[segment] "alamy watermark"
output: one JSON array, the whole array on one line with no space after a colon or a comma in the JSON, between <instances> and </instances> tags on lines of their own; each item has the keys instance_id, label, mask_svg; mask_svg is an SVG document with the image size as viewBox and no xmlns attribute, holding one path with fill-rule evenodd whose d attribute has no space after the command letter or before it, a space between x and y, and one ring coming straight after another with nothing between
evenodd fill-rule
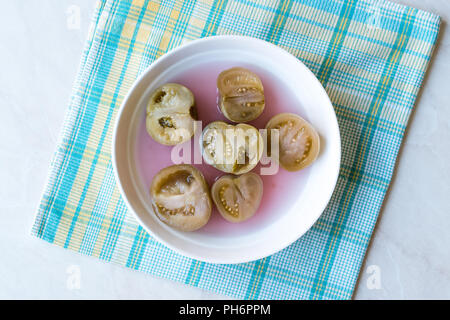
<instances>
[{"instance_id":1,"label":"alamy watermark","mask_svg":"<svg viewBox=\"0 0 450 320\"><path fill-rule=\"evenodd\" d=\"M66 280L66 285L67 289L72 290L77 290L81 289L81 270L79 266L77 265L71 265L66 268L67 279Z\"/></svg>"},{"instance_id":2,"label":"alamy watermark","mask_svg":"<svg viewBox=\"0 0 450 320\"><path fill-rule=\"evenodd\" d=\"M66 20L66 25L69 30L80 30L81 26L81 10L79 6L77 5L70 5L66 10L67 19Z\"/></svg>"},{"instance_id":3,"label":"alamy watermark","mask_svg":"<svg viewBox=\"0 0 450 320\"><path fill-rule=\"evenodd\" d=\"M381 28L381 4L377 2L376 2L369 7L368 11L369 15L368 19L366 23L367 23L368 28L372 30Z\"/></svg>"},{"instance_id":4,"label":"alamy watermark","mask_svg":"<svg viewBox=\"0 0 450 320\"><path fill-rule=\"evenodd\" d=\"M366 271L369 275L366 281L366 285L369 290L378 290L382 288L381 283L381 268L377 265L371 265L367 267Z\"/></svg>"},{"instance_id":5,"label":"alamy watermark","mask_svg":"<svg viewBox=\"0 0 450 320\"><path fill-rule=\"evenodd\" d=\"M260 175L273 175L277 173L279 169L278 159L280 150L279 143L279 129L261 129L251 128L247 129L237 128L216 128L209 130L201 131L202 125L202 121L195 121L194 139L190 139L183 143L175 145L171 151L171 160L173 164L201 164L204 162L217 166L228 167L249 165L254 167L258 162L261 164L260 171ZM178 137L185 137L190 135L189 130L183 128L179 128L173 132L175 140Z\"/></svg>"}]
</instances>

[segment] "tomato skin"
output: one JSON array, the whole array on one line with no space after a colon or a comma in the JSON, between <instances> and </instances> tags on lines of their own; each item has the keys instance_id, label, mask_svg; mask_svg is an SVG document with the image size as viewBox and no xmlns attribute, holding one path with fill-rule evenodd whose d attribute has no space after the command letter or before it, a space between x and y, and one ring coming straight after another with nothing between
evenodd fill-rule
<instances>
[{"instance_id":1,"label":"tomato skin","mask_svg":"<svg viewBox=\"0 0 450 320\"><path fill-rule=\"evenodd\" d=\"M257 75L244 68L236 67L224 71L219 74L217 81L217 86L219 94L219 106L221 111L228 120L238 123L247 122L254 120L262 113L265 107L265 101L263 84Z\"/></svg>"},{"instance_id":2,"label":"tomato skin","mask_svg":"<svg viewBox=\"0 0 450 320\"><path fill-rule=\"evenodd\" d=\"M223 176L214 183L211 190L213 200L219 212L223 218L232 223L237 223L245 221L251 218L258 210L263 194L263 182L259 175L250 172L240 176L228 175Z\"/></svg>"},{"instance_id":3,"label":"tomato skin","mask_svg":"<svg viewBox=\"0 0 450 320\"><path fill-rule=\"evenodd\" d=\"M154 90L149 100L147 107L146 126L148 134L157 142L164 145L175 145L189 140L194 135L196 123L195 123L197 111L196 110L194 97L191 91L187 88L181 85L173 83L168 83Z\"/></svg>"},{"instance_id":4,"label":"tomato skin","mask_svg":"<svg viewBox=\"0 0 450 320\"><path fill-rule=\"evenodd\" d=\"M317 132L312 125L298 115L291 113L281 113L271 118L266 125L268 137L267 141L270 142L273 128L279 130L279 156L271 155L273 159L277 160L283 169L290 171L298 171L309 166L315 161L319 154L320 148L320 138ZM269 155L272 148L269 145L268 150Z\"/></svg>"},{"instance_id":5,"label":"tomato skin","mask_svg":"<svg viewBox=\"0 0 450 320\"><path fill-rule=\"evenodd\" d=\"M174 228L183 231L194 231L204 226L210 219L212 208L212 203L210 195L209 188L203 175L200 171L191 165L182 164L180 165L173 165L160 170L153 179L150 188L150 193L152 200L152 206L153 212L161 221Z\"/></svg>"},{"instance_id":6,"label":"tomato skin","mask_svg":"<svg viewBox=\"0 0 450 320\"><path fill-rule=\"evenodd\" d=\"M214 121L206 126L203 131L200 141L202 151L202 155L205 162L219 170L226 173L241 174L248 172L254 168L261 158L264 146L262 136L256 128L247 124L241 124L233 125L220 121Z\"/></svg>"}]
</instances>

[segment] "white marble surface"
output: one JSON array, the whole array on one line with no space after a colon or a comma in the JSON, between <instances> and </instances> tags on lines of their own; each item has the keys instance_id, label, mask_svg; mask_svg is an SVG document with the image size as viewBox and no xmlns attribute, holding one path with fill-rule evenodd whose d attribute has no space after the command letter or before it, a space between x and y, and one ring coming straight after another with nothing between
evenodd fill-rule
<instances>
[{"instance_id":1,"label":"white marble surface","mask_svg":"<svg viewBox=\"0 0 450 320\"><path fill-rule=\"evenodd\" d=\"M3 45L0 51L0 248L0 298L56 298L106 298L203 299L226 298L192 287L129 270L47 244L30 236L29 232L46 177L49 164L61 126L93 7L93 0L54 0L2 1L0 5L0 37ZM444 21L436 54L411 121L391 188L387 196L361 275L355 294L356 299L450 298L450 200L450 89L450 36L445 23L450 20L450 0L397 0L395 1L440 14ZM69 20L67 11L74 4L81 10L80 29ZM74 270L80 273L80 289L70 284ZM378 286L370 275L374 269L380 275Z\"/></svg>"}]
</instances>

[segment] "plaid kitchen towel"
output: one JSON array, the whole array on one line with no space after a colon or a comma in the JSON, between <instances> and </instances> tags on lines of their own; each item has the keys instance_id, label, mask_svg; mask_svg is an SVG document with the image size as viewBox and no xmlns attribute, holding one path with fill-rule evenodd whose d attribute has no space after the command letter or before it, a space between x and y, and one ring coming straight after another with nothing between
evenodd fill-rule
<instances>
[{"instance_id":1,"label":"plaid kitchen towel","mask_svg":"<svg viewBox=\"0 0 450 320\"><path fill-rule=\"evenodd\" d=\"M234 297L249 299L347 299L351 297L368 244L384 197L390 182L401 141L435 44L440 22L439 16L382 0L266 0L175 0L153 1L146 0L124 1L103 0L98 2L62 133L52 163L49 177L32 231L34 235L56 245L135 269ZM116 186L111 165L111 149L112 129L118 107L138 74L165 52L190 40L217 34L232 34L252 36L272 42L292 53L314 72L329 94L338 118L342 139L342 164L337 186L330 203L317 223L299 240L281 252L255 262L233 265L220 265L204 263L181 256L157 242L139 226L126 207Z\"/></svg>"}]
</instances>

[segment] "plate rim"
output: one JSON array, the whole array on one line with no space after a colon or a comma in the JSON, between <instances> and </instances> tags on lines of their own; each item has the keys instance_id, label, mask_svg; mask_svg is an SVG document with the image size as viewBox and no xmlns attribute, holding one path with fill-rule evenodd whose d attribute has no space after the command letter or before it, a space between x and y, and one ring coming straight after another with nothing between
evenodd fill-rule
<instances>
[{"instance_id":1,"label":"plate rim","mask_svg":"<svg viewBox=\"0 0 450 320\"><path fill-rule=\"evenodd\" d=\"M288 247L303 236L317 221L321 216L329 203L336 188L340 170L340 166L342 159L342 151L340 130L335 110L329 97L325 89L314 73L299 59L281 47L270 42L261 39L248 36L234 35L218 35L196 39L188 42L170 50L154 61L136 78L123 100L117 112L112 135L111 158L115 180L121 196L127 207L141 226L154 238L160 243L172 250L186 257L207 263L222 264L233 264L244 263L258 260L272 255ZM150 71L156 62L160 63L169 58L170 55L180 50L184 50L188 47L197 45L200 43L212 41L222 41L220 40L235 41L233 40L254 42L258 45L265 45L273 48L278 51L289 59L295 59L295 62L300 64L312 76L327 100L330 109L333 116L333 123L336 130L337 148L337 161L332 182L333 187L327 196L327 200L320 209L320 213L307 227L303 233L292 237L284 241L280 241L278 246L275 246L261 254L246 258L238 257L223 259L212 258L199 255L175 246L162 239L147 226L136 212L127 197L121 181L117 167L116 146L118 128L124 111L127 104L137 87Z\"/></svg>"}]
</instances>

